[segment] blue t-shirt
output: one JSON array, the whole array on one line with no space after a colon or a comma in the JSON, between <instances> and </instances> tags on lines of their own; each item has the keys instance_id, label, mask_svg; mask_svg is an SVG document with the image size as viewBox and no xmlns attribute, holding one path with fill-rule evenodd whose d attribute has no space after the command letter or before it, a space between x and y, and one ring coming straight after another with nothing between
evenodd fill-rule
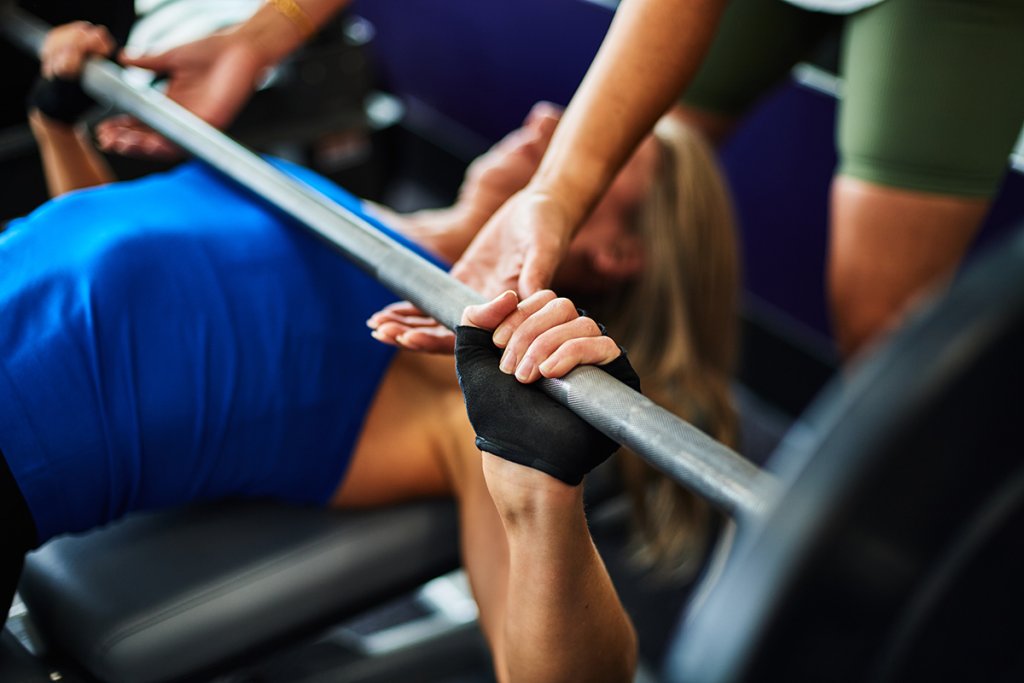
<instances>
[{"instance_id":1,"label":"blue t-shirt","mask_svg":"<svg viewBox=\"0 0 1024 683\"><path fill-rule=\"evenodd\" d=\"M12 224L0 237L0 445L34 517L41 542L56 534L90 529L133 511L233 496L266 496L301 504L324 504L339 484L376 388L393 352L370 337L364 320L395 297L311 234L201 163L188 163L171 172L65 195ZM278 162L280 167L360 214L360 201L310 171Z\"/></svg>"}]
</instances>

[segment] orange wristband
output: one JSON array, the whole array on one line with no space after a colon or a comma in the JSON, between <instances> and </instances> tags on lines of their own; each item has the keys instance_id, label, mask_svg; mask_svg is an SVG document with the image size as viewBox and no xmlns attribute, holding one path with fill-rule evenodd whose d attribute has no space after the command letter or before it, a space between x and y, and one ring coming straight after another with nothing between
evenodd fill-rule
<instances>
[{"instance_id":1,"label":"orange wristband","mask_svg":"<svg viewBox=\"0 0 1024 683\"><path fill-rule=\"evenodd\" d=\"M292 23L302 36L302 39L305 40L316 32L316 28L309 16L295 0L267 0L276 10Z\"/></svg>"}]
</instances>

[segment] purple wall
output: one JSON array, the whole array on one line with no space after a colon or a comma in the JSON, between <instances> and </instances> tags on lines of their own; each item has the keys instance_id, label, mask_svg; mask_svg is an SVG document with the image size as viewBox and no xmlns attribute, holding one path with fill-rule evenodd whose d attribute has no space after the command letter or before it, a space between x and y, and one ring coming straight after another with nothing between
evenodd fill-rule
<instances>
[{"instance_id":1,"label":"purple wall","mask_svg":"<svg viewBox=\"0 0 1024 683\"><path fill-rule=\"evenodd\" d=\"M383 81L392 92L421 101L492 141L518 126L537 99L567 104L596 52L612 17L610 10L583 0L358 0L354 6L355 12L375 25L374 54Z\"/></svg>"}]
</instances>

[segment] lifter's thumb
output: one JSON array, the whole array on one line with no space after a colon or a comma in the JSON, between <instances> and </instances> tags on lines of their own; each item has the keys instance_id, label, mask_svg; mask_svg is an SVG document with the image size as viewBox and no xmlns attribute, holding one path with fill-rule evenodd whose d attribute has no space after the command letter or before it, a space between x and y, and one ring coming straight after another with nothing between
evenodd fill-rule
<instances>
[{"instance_id":1,"label":"lifter's thumb","mask_svg":"<svg viewBox=\"0 0 1024 683\"><path fill-rule=\"evenodd\" d=\"M483 304L467 306L462 315L461 324L488 330L493 330L504 320L516 310L519 299L513 290L508 290L492 300Z\"/></svg>"}]
</instances>

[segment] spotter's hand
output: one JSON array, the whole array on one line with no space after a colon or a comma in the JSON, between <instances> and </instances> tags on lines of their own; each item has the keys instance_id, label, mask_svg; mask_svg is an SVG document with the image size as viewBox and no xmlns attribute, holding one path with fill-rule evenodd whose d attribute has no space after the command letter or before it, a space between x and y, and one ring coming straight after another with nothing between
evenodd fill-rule
<instances>
[{"instance_id":1,"label":"spotter's hand","mask_svg":"<svg viewBox=\"0 0 1024 683\"><path fill-rule=\"evenodd\" d=\"M491 296L505 289L512 289L526 297L549 285L559 264L564 257L576 226L570 221L557 198L534 190L528 185L502 205L483 227L451 270L453 276L478 291Z\"/></svg>"},{"instance_id":2,"label":"spotter's hand","mask_svg":"<svg viewBox=\"0 0 1024 683\"><path fill-rule=\"evenodd\" d=\"M560 108L545 101L534 105L521 126L506 136L473 162L467 171L452 213L460 217L459 226L468 225L470 234L466 239L467 243L508 199L524 188L536 170L556 128L561 115ZM455 335L408 302L399 302L382 309L367 321L374 337L380 341L409 350L436 353L454 353ZM452 274L458 276L460 272L468 279L474 278L475 267L464 261ZM465 249L465 243L457 252Z\"/></svg>"},{"instance_id":3,"label":"spotter's hand","mask_svg":"<svg viewBox=\"0 0 1024 683\"><path fill-rule=\"evenodd\" d=\"M168 81L166 95L215 127L222 128L231 123L252 95L257 83L267 67L266 60L257 47L238 36L236 31L227 30L177 47L159 54L133 55L122 52L118 60L125 66L151 70L165 76ZM131 116L119 115L101 122L96 129L97 140L102 150L129 156L171 159L180 155L180 150L171 142Z\"/></svg>"}]
</instances>

